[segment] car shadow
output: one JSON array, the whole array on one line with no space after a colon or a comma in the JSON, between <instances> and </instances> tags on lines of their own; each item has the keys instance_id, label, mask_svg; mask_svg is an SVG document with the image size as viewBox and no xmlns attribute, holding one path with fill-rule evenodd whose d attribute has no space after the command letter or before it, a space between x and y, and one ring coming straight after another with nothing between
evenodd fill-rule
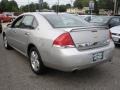
<instances>
[{"instance_id":1,"label":"car shadow","mask_svg":"<svg viewBox=\"0 0 120 90\"><path fill-rule=\"evenodd\" d=\"M98 81L102 79L103 79L105 71L104 74L102 68L101 69L98 67L92 67L94 68L90 68L82 70L71 72L65 72L52 69L48 69L46 73L42 75L32 75L34 74L30 75L30 78L37 79L35 80L42 78L50 80L48 79L52 80L51 79L54 81L57 81L58 84L64 82L65 81L66 82L70 82L75 83L77 82L81 83L79 82L83 83L84 81L89 82L87 81L95 80L96 81L97 80ZM72 83L68 83L70 84Z\"/></svg>"},{"instance_id":2,"label":"car shadow","mask_svg":"<svg viewBox=\"0 0 120 90\"><path fill-rule=\"evenodd\" d=\"M59 78L61 80L69 80L70 82L70 79L72 83L74 78L75 81L79 79L80 80L87 80L88 78L91 79L96 79L94 78L99 79L103 77L104 77L103 71L105 73L102 67L100 67L101 65L100 66L96 66L89 68L81 70L79 70L71 72L66 72L53 69L49 68L46 68L46 72L44 74L40 75L38 75L34 74L30 68L28 57L27 59L26 57L15 50L13 52L17 54L15 55L17 55L22 58L23 58L22 63L25 63L23 64L28 65L27 68L28 69L29 68L28 72L29 78L33 79L37 79L36 80L42 77L42 78L46 78L50 79L50 78L54 79L58 79ZM25 73L27 73L26 71Z\"/></svg>"},{"instance_id":3,"label":"car shadow","mask_svg":"<svg viewBox=\"0 0 120 90\"><path fill-rule=\"evenodd\" d=\"M116 44L115 47L118 49L120 49L120 44Z\"/></svg>"},{"instance_id":4,"label":"car shadow","mask_svg":"<svg viewBox=\"0 0 120 90\"><path fill-rule=\"evenodd\" d=\"M85 85L91 83L89 82L93 82L90 84L96 84L96 82L101 82L105 80L110 80L109 78L111 78L110 72L108 71L108 67L107 70L104 66L106 65L101 65L94 67L82 70L71 72L66 72L60 71L53 69L47 68L46 73L41 75L37 75L33 73L31 69L29 64L29 60L27 60L27 58L18 52L16 51L12 51L15 53L16 53L17 56L21 58L19 62L21 63L24 68L24 69L19 66L21 65L17 65L20 67L17 69L21 71L15 71L20 74L24 74L25 79L29 80L29 82L36 83L37 83L37 86L40 86L40 83L38 82L42 82L46 84L50 85L54 84L57 87L66 87L66 85L71 87L72 86L76 85L78 88L78 86L81 87L78 85ZM106 78L106 76L110 76L107 79ZM109 72L106 72L107 71Z\"/></svg>"}]
</instances>

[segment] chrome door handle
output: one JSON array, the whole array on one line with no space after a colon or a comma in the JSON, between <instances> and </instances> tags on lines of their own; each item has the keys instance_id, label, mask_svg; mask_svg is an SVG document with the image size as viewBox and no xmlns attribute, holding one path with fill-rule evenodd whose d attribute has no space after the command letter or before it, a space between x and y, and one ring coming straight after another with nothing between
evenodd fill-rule
<instances>
[{"instance_id":1,"label":"chrome door handle","mask_svg":"<svg viewBox=\"0 0 120 90\"><path fill-rule=\"evenodd\" d=\"M29 35L31 33L25 33L25 35Z\"/></svg>"}]
</instances>

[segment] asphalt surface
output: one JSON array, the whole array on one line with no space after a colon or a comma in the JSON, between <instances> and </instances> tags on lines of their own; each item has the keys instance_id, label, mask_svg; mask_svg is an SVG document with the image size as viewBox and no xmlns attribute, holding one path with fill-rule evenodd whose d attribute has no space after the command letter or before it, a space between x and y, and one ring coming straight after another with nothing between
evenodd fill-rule
<instances>
[{"instance_id":1,"label":"asphalt surface","mask_svg":"<svg viewBox=\"0 0 120 90\"><path fill-rule=\"evenodd\" d=\"M88 69L70 73L49 69L45 75L39 76L35 75L31 70L29 64L29 62L26 57L25 57L16 51L14 50L5 50L2 43L2 37L0 34L0 90L120 90L120 47L117 47L114 52L114 57L112 62L109 62L98 66L93 68Z\"/></svg>"}]
</instances>

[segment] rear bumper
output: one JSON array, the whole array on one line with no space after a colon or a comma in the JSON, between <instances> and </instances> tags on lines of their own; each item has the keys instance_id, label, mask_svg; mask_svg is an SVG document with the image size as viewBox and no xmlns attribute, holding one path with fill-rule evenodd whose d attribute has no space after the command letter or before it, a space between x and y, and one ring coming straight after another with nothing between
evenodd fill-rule
<instances>
[{"instance_id":1,"label":"rear bumper","mask_svg":"<svg viewBox=\"0 0 120 90\"><path fill-rule=\"evenodd\" d=\"M111 43L107 46L95 49L82 51L79 51L75 48L71 48L67 49L66 47L66 49L54 48L50 51L46 59L45 58L45 62L44 62L46 66L56 69L64 71L71 71L78 70L90 67L94 65L95 65L109 61L112 59L114 47L114 43L111 40ZM95 53L99 53L97 52L101 52L105 53L103 55L103 59L101 60L99 60L95 62L93 60L93 54Z\"/></svg>"}]
</instances>

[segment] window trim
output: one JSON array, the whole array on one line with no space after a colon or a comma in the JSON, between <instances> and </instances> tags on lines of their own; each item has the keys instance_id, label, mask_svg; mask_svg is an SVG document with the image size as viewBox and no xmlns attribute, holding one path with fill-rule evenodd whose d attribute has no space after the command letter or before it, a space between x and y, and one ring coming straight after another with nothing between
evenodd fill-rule
<instances>
[{"instance_id":1,"label":"window trim","mask_svg":"<svg viewBox=\"0 0 120 90\"><path fill-rule=\"evenodd\" d=\"M22 23L25 17L26 16L32 16L33 17L32 24L32 26L35 19L37 24L37 25L38 26L33 29L29 29L32 30L36 29L39 25L39 24L35 16L30 14L26 14L26 15L22 15L17 18L16 18L16 20L12 23L11 28L15 28L17 27L13 27L13 24L17 22L18 20L17 19L19 19L21 16L22 18L21 24ZM22 29L28 29L26 28L19 28Z\"/></svg>"},{"instance_id":2,"label":"window trim","mask_svg":"<svg viewBox=\"0 0 120 90\"><path fill-rule=\"evenodd\" d=\"M23 19L21 23L22 23L25 17L28 16L32 16L33 18L31 25L32 25L34 20L34 16L32 15L24 15ZM35 29L29 28L30 30L34 30ZM20 28L23 29L29 29L27 28Z\"/></svg>"},{"instance_id":3,"label":"window trim","mask_svg":"<svg viewBox=\"0 0 120 90\"><path fill-rule=\"evenodd\" d=\"M46 16L47 15L43 14L42 15L44 18L49 24L52 28L72 28L79 27L83 27L81 26L73 26L61 27L57 27L54 25L52 23ZM49 14L48 13L48 15L49 15Z\"/></svg>"},{"instance_id":4,"label":"window trim","mask_svg":"<svg viewBox=\"0 0 120 90\"><path fill-rule=\"evenodd\" d=\"M35 22L36 20L37 26L33 29L36 29L39 25L37 20L35 16L34 17L34 21L33 19L32 26L35 19Z\"/></svg>"},{"instance_id":5,"label":"window trim","mask_svg":"<svg viewBox=\"0 0 120 90\"><path fill-rule=\"evenodd\" d=\"M22 17L22 20L24 19L24 15L20 15L22 16L17 17L13 23L11 24L11 28L16 28L18 27L13 27L13 25L15 25L19 18ZM22 22L22 21L21 21L21 22Z\"/></svg>"},{"instance_id":6,"label":"window trim","mask_svg":"<svg viewBox=\"0 0 120 90\"><path fill-rule=\"evenodd\" d=\"M32 30L36 29L39 25L39 24L35 16L30 14L26 14L25 16L24 14L24 18L26 16L33 16L34 18L33 17L32 26L33 24L34 19L35 19L37 23L37 27L33 29L30 30Z\"/></svg>"}]
</instances>

